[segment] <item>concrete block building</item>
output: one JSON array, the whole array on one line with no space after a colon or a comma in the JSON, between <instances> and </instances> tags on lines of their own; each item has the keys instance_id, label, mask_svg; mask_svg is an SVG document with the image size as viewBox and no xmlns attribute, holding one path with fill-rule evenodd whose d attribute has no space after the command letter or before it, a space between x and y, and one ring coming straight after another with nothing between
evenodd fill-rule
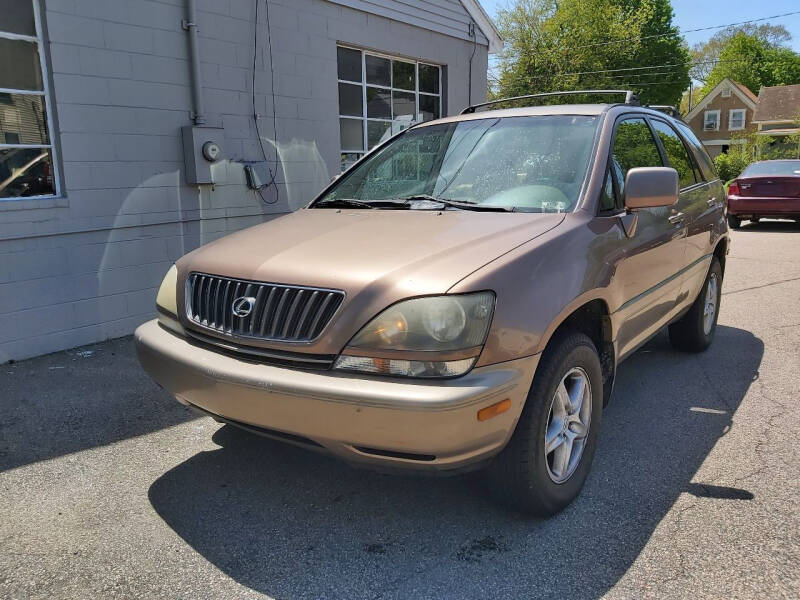
<instances>
[{"instance_id":1,"label":"concrete block building","mask_svg":"<svg viewBox=\"0 0 800 600\"><path fill-rule=\"evenodd\" d=\"M503 43L477 0L0 0L0 364L127 334L153 314L156 289L169 266L183 254L220 236L302 207L335 175L383 138L415 121L456 113L465 106L486 99L487 56Z\"/></svg>"}]
</instances>

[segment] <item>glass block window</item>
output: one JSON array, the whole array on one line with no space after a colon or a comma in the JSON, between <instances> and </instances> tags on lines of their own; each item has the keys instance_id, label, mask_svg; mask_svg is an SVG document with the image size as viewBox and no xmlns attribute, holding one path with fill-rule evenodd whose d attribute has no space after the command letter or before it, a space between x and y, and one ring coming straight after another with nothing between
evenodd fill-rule
<instances>
[{"instance_id":1,"label":"glass block window","mask_svg":"<svg viewBox=\"0 0 800 600\"><path fill-rule=\"evenodd\" d=\"M339 45L337 52L340 140L342 170L346 169L367 151L387 138L416 122L436 119L441 116L442 75L440 66L367 52Z\"/></svg>"},{"instance_id":2,"label":"glass block window","mask_svg":"<svg viewBox=\"0 0 800 600\"><path fill-rule=\"evenodd\" d=\"M42 52L42 40L38 0L0 0L0 200L53 196L58 194L58 181L52 135L52 120L49 112L46 67Z\"/></svg>"}]
</instances>

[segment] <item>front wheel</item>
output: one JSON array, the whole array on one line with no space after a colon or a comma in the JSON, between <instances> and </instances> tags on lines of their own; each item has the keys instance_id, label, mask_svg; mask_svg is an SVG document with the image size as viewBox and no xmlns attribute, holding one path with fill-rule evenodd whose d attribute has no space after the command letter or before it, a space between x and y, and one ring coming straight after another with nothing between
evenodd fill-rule
<instances>
[{"instance_id":1,"label":"front wheel","mask_svg":"<svg viewBox=\"0 0 800 600\"><path fill-rule=\"evenodd\" d=\"M669 339L675 349L688 352L700 352L706 350L712 342L717 323L721 295L722 271L718 258L714 256L705 281L695 301L687 313L679 320L669 325Z\"/></svg>"},{"instance_id":2,"label":"front wheel","mask_svg":"<svg viewBox=\"0 0 800 600\"><path fill-rule=\"evenodd\" d=\"M741 219L736 216L732 215L729 215L727 219L729 227L733 229L739 229L741 226Z\"/></svg>"},{"instance_id":3,"label":"front wheel","mask_svg":"<svg viewBox=\"0 0 800 600\"><path fill-rule=\"evenodd\" d=\"M594 343L585 334L573 333L554 340L543 355L515 432L507 446L488 467L486 475L490 491L497 499L517 509L541 516L549 516L563 509L578 495L588 475L595 450L602 413L603 395L603 381L600 361Z\"/></svg>"}]
</instances>

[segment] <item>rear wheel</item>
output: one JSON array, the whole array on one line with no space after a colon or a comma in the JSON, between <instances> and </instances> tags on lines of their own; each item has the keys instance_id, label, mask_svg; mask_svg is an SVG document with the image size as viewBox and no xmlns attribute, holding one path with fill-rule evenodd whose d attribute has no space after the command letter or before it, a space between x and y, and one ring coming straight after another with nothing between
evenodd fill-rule
<instances>
[{"instance_id":1,"label":"rear wheel","mask_svg":"<svg viewBox=\"0 0 800 600\"><path fill-rule=\"evenodd\" d=\"M486 476L490 491L498 500L523 511L542 516L549 516L563 509L578 495L588 475L595 450L602 412L603 386L601 365L594 343L585 334L573 333L554 340L543 356L516 429L508 445L487 469Z\"/></svg>"},{"instance_id":2,"label":"rear wheel","mask_svg":"<svg viewBox=\"0 0 800 600\"><path fill-rule=\"evenodd\" d=\"M721 294L722 271L718 258L714 256L705 281L695 301L687 313L679 320L669 326L669 337L673 347L679 350L689 352L700 352L706 350L710 345L714 337L718 316Z\"/></svg>"},{"instance_id":3,"label":"rear wheel","mask_svg":"<svg viewBox=\"0 0 800 600\"><path fill-rule=\"evenodd\" d=\"M738 217L733 215L729 215L727 219L729 227L733 229L739 229L741 225L741 221Z\"/></svg>"}]
</instances>

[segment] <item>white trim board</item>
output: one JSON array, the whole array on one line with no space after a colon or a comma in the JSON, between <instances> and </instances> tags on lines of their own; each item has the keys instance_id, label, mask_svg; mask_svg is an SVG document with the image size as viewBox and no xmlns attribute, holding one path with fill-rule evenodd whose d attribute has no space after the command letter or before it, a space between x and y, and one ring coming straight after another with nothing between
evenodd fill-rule
<instances>
[{"instance_id":1,"label":"white trim board","mask_svg":"<svg viewBox=\"0 0 800 600\"><path fill-rule=\"evenodd\" d=\"M712 140L701 140L704 145L716 146L740 144L745 143L745 140L737 139L716 139Z\"/></svg>"}]
</instances>

